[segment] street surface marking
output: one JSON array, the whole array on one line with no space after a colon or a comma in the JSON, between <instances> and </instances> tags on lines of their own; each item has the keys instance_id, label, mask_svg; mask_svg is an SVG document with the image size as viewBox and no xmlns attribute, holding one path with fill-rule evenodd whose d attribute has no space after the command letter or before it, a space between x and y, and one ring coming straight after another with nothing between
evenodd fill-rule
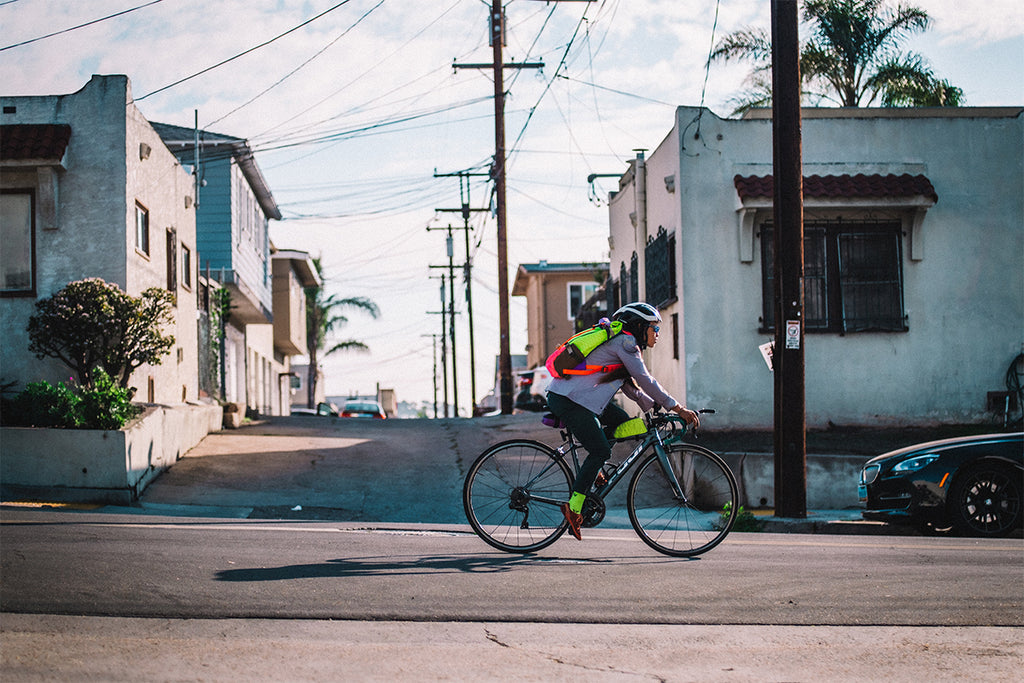
<instances>
[{"instance_id":1,"label":"street surface marking","mask_svg":"<svg viewBox=\"0 0 1024 683\"><path fill-rule=\"evenodd\" d=\"M278 525L249 525L241 521L233 524L131 523L111 523L85 522L84 526L115 528L165 529L198 531L215 530L237 530L278 532L369 534L434 537L476 537L470 530L425 530L388 528L293 527L284 522ZM981 550L1021 552L1024 546L1020 539L978 539L977 545L965 544L963 539L956 545L940 544L936 545L893 542L891 537L872 538L857 542L821 540L791 540L787 538L759 539L742 539L729 537L718 547L727 547L731 545L776 546L784 545L808 547L843 548L878 548L908 550L932 549L946 551L977 551ZM638 541L638 537L632 534L620 535L599 534L590 536L585 540L593 542L609 542ZM0 520L0 524L15 523L10 520ZM927 539L934 541L943 539Z\"/></svg>"}]
</instances>

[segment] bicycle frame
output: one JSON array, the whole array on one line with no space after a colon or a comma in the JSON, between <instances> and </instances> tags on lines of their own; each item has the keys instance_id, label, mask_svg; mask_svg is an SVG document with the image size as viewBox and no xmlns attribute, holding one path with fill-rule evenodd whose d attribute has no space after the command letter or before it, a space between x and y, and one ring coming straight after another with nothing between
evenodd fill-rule
<instances>
[{"instance_id":1,"label":"bicycle frame","mask_svg":"<svg viewBox=\"0 0 1024 683\"><path fill-rule=\"evenodd\" d=\"M616 440L627 451L616 455L616 468L606 468L599 487L590 490L582 506L580 525L590 528L601 524L607 512L606 498L630 474L624 502L630 523L643 542L658 552L675 557L690 557L704 553L719 544L727 536L737 515L738 485L727 464L717 454L682 439L689 430L682 420L671 414L649 413L646 420L647 432L627 440ZM562 518L574 475L578 477L581 468L580 443L568 429L561 429L562 441L556 448L531 439L513 439L488 447L470 466L463 488L463 502L471 527L487 544L506 552L533 552L551 545L565 532L571 520Z\"/></svg>"},{"instance_id":2,"label":"bicycle frame","mask_svg":"<svg viewBox=\"0 0 1024 683\"><path fill-rule=\"evenodd\" d=\"M669 461L668 453L665 448L665 438L660 427L654 425L640 442L618 466L605 485L590 494L603 499L625 478L625 474L632 466L649 448L654 447L662 470L670 484L675 495L681 500L686 501L684 489ZM556 466L557 461L564 460L567 454L571 455L573 475L578 475L580 468L578 450L581 446L569 431L563 429L561 433L564 442L554 451L559 456L542 470L528 483L527 488L547 473L551 468ZM530 499L534 501L558 506L565 501L547 497L531 495Z\"/></svg>"}]
</instances>

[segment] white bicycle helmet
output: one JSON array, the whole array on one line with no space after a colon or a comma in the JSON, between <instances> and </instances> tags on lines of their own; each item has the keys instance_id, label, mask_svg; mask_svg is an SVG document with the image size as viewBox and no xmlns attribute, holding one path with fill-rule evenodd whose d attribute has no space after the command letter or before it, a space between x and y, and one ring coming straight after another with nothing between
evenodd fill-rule
<instances>
[{"instance_id":1,"label":"white bicycle helmet","mask_svg":"<svg viewBox=\"0 0 1024 683\"><path fill-rule=\"evenodd\" d=\"M623 329L634 336L640 348L646 348L646 330L650 325L662 323L662 319L657 309L646 302L632 302L621 307L613 314L612 319L623 323Z\"/></svg>"}]
</instances>

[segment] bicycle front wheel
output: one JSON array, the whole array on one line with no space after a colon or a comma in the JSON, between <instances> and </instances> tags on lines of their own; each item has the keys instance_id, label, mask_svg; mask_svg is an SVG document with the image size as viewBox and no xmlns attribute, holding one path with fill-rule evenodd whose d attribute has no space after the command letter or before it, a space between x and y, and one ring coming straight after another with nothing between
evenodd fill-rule
<instances>
[{"instance_id":1,"label":"bicycle front wheel","mask_svg":"<svg viewBox=\"0 0 1024 683\"><path fill-rule=\"evenodd\" d=\"M572 475L568 465L553 449L539 442L528 440L513 440L497 444L484 451L470 467L463 489L463 502L467 518L474 531L491 546L506 552L526 553L540 550L557 540L567 527L558 503L568 500L571 491Z\"/></svg>"},{"instance_id":2,"label":"bicycle front wheel","mask_svg":"<svg viewBox=\"0 0 1024 683\"><path fill-rule=\"evenodd\" d=\"M735 520L738 506L738 490L735 478L726 463L715 453L691 444L676 443L666 448L669 472L654 452L641 463L631 481L627 496L627 508L632 525L642 540L656 550L667 555L686 557L699 555L715 547L727 536Z\"/></svg>"}]
</instances>

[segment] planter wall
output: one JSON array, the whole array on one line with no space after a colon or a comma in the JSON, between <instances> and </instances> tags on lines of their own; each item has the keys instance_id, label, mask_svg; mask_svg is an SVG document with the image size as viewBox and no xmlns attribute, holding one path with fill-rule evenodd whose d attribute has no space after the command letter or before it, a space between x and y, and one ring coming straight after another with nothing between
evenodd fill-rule
<instances>
[{"instance_id":1,"label":"planter wall","mask_svg":"<svg viewBox=\"0 0 1024 683\"><path fill-rule=\"evenodd\" d=\"M221 429L223 411L219 405L188 405L174 406L147 406L143 415L118 431L0 427L0 485L5 499L15 498L59 502L86 502L124 504L135 501L150 482L211 432Z\"/></svg>"}]
</instances>

